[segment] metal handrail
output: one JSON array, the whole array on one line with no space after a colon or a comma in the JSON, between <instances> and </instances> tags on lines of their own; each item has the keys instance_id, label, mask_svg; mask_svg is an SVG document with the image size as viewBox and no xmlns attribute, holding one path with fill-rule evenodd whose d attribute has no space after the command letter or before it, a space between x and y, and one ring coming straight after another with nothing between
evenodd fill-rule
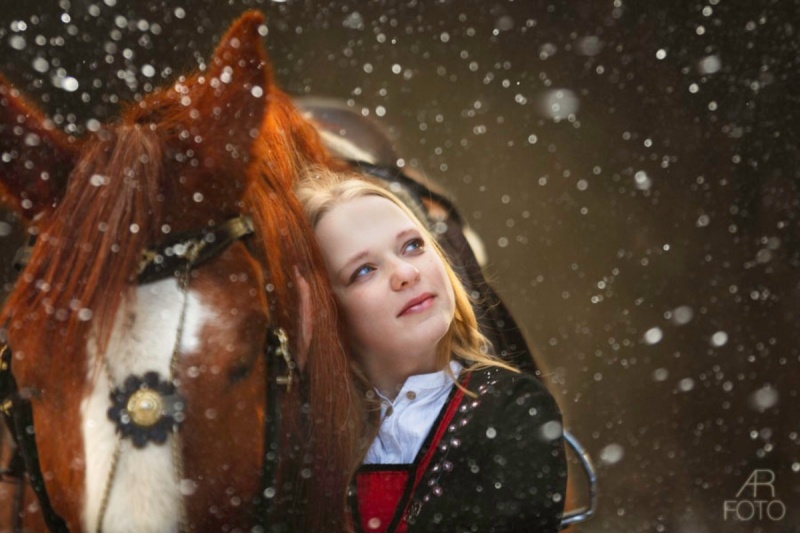
<instances>
[{"instance_id":1,"label":"metal handrail","mask_svg":"<svg viewBox=\"0 0 800 534\"><path fill-rule=\"evenodd\" d=\"M575 453L583 468L588 484L589 502L588 506L584 506L564 513L561 523L561 529L565 528L570 525L585 521L593 516L597 507L597 477L589 454L572 434L565 430L563 436L566 442Z\"/></svg>"}]
</instances>

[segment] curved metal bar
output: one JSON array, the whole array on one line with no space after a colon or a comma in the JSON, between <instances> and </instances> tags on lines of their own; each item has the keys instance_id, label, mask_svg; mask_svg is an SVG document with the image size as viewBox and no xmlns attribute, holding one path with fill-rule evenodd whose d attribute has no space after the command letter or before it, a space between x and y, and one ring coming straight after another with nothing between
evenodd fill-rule
<instances>
[{"instance_id":1,"label":"curved metal bar","mask_svg":"<svg viewBox=\"0 0 800 534\"><path fill-rule=\"evenodd\" d=\"M566 442L576 455L580 461L588 483L589 499L589 505L578 508L564 513L561 524L562 529L570 525L588 520L594 515L597 507L597 477L589 454L571 433L565 430L563 436Z\"/></svg>"}]
</instances>

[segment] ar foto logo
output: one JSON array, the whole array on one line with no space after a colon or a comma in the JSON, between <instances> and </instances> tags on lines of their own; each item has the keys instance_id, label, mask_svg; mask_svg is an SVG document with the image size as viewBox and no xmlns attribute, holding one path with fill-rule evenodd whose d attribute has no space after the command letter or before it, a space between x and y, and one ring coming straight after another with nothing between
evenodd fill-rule
<instances>
[{"instance_id":1,"label":"ar foto logo","mask_svg":"<svg viewBox=\"0 0 800 534\"><path fill-rule=\"evenodd\" d=\"M764 469L755 469L736 494L737 500L725 500L723 506L724 520L732 519L739 521L762 520L766 518L777 522L786 516L786 508L783 502L775 498L775 490L774 486L775 474L772 470Z\"/></svg>"}]
</instances>

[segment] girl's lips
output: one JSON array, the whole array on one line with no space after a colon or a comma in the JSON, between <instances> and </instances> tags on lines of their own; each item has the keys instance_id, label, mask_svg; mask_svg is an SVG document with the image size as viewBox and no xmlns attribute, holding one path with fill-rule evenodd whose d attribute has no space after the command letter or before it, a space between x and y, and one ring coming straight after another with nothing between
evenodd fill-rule
<instances>
[{"instance_id":1,"label":"girl's lips","mask_svg":"<svg viewBox=\"0 0 800 534\"><path fill-rule=\"evenodd\" d=\"M430 293L426 293L408 301L398 315L398 317L419 312L426 310L432 306L436 296Z\"/></svg>"}]
</instances>

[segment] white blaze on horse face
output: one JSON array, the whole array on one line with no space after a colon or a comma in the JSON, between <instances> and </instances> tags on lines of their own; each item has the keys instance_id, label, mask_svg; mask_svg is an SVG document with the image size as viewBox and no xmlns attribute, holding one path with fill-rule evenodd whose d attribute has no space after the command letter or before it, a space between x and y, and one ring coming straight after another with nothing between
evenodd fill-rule
<instances>
[{"instance_id":1,"label":"white blaze on horse face","mask_svg":"<svg viewBox=\"0 0 800 534\"><path fill-rule=\"evenodd\" d=\"M82 425L86 463L86 490L83 513L83 530L98 529L97 522L109 475L116 440L114 423L107 418L107 411L110 405L108 374L118 386L131 374L141 376L150 371L157 371L163 380L170 377L170 367L184 301L188 298L181 349L196 347L199 343L199 333L204 321L211 317L191 292L185 297L174 278L138 287L133 302L121 305L105 357L108 373L103 369L97 374L98 353L91 339L88 348L90 381L94 386L82 403ZM122 441L122 446L102 526L107 531L178 531L181 502L180 482L176 479L171 436L164 445L151 444L137 450L128 439Z\"/></svg>"}]
</instances>

